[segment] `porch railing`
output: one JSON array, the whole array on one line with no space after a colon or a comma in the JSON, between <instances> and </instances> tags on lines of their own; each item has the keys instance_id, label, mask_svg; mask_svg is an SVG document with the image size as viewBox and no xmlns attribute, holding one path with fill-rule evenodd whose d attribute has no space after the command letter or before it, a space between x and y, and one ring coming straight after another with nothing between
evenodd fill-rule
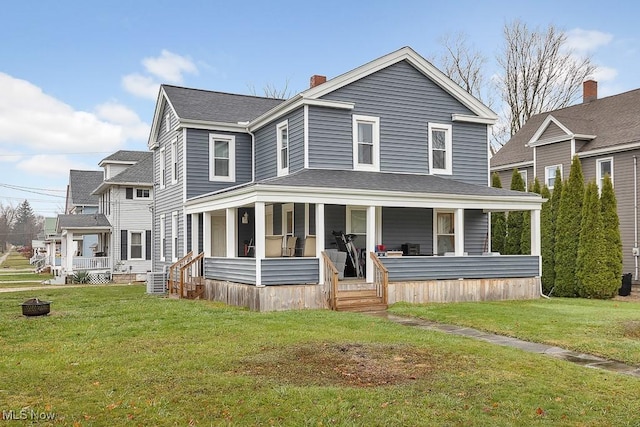
<instances>
[{"instance_id":1,"label":"porch railing","mask_svg":"<svg viewBox=\"0 0 640 427\"><path fill-rule=\"evenodd\" d=\"M73 257L73 270L97 270L110 269L110 257Z\"/></svg>"},{"instance_id":2,"label":"porch railing","mask_svg":"<svg viewBox=\"0 0 640 427\"><path fill-rule=\"evenodd\" d=\"M180 285L181 278L181 274L180 272L181 268L191 261L193 257L193 252L191 251L174 263L169 267L168 284L168 288L169 294L178 294L182 289Z\"/></svg>"},{"instance_id":3,"label":"porch railing","mask_svg":"<svg viewBox=\"0 0 640 427\"><path fill-rule=\"evenodd\" d=\"M323 251L322 253L325 288L329 290L329 298L330 308L334 311L337 307L337 303L338 281L339 273L337 269L327 254Z\"/></svg>"},{"instance_id":4,"label":"porch railing","mask_svg":"<svg viewBox=\"0 0 640 427\"><path fill-rule=\"evenodd\" d=\"M388 304L388 275L389 273L386 267L382 264L380 260L374 252L370 252L370 257L373 263L374 275L374 284L376 289L376 293L379 298L381 298L384 304Z\"/></svg>"},{"instance_id":5,"label":"porch railing","mask_svg":"<svg viewBox=\"0 0 640 427\"><path fill-rule=\"evenodd\" d=\"M191 299L196 298L202 295L204 282L203 269L203 265L204 253L201 253L189 261L180 268L180 281L179 285L180 289L180 296L181 298L185 297Z\"/></svg>"}]
</instances>

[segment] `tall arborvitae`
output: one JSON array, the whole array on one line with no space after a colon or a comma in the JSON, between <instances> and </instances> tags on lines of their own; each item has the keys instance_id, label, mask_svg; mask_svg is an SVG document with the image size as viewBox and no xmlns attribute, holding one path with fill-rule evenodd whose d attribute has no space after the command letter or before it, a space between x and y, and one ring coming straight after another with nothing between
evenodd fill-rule
<instances>
[{"instance_id":1,"label":"tall arborvitae","mask_svg":"<svg viewBox=\"0 0 640 427\"><path fill-rule=\"evenodd\" d=\"M541 196L548 201L543 203L541 211L541 244L542 266L542 278L541 276L543 291L546 295L549 293L553 287L555 275L554 268L554 241L555 243L554 233L555 229L553 219L551 194L546 184L541 191Z\"/></svg>"},{"instance_id":2,"label":"tall arborvitae","mask_svg":"<svg viewBox=\"0 0 640 427\"><path fill-rule=\"evenodd\" d=\"M531 211L523 211L523 222L521 240L521 254L531 254ZM533 193L540 194L541 190L539 181L538 181L537 176L534 180L533 185L531 185L529 191Z\"/></svg>"},{"instance_id":3,"label":"tall arborvitae","mask_svg":"<svg viewBox=\"0 0 640 427\"><path fill-rule=\"evenodd\" d=\"M491 251L498 252L504 254L505 241L506 235L506 221L504 212L491 212ZM492 176L492 187L498 188L502 188L500 177L498 173L494 172Z\"/></svg>"},{"instance_id":4,"label":"tall arborvitae","mask_svg":"<svg viewBox=\"0 0 640 427\"><path fill-rule=\"evenodd\" d=\"M619 226L619 218L617 212L617 202L611 179L607 173L604 179L603 185L601 191L601 206L604 236L606 251L606 266L612 273L613 277L620 278L622 274L623 262L623 258L621 236Z\"/></svg>"},{"instance_id":5,"label":"tall arborvitae","mask_svg":"<svg viewBox=\"0 0 640 427\"><path fill-rule=\"evenodd\" d=\"M554 295L558 296L573 297L577 296L576 263L581 226L582 208L584 197L584 181L580 161L577 156L574 156L571 167L568 182L563 186L556 223L555 266L555 286Z\"/></svg>"},{"instance_id":6,"label":"tall arborvitae","mask_svg":"<svg viewBox=\"0 0 640 427\"><path fill-rule=\"evenodd\" d=\"M521 247L521 243L523 223L523 211L510 211L507 216L507 235L505 243L505 254L514 255L522 254ZM514 169L512 176L511 185L510 189L512 190L525 192L525 187L524 182L517 169Z\"/></svg>"}]
</instances>

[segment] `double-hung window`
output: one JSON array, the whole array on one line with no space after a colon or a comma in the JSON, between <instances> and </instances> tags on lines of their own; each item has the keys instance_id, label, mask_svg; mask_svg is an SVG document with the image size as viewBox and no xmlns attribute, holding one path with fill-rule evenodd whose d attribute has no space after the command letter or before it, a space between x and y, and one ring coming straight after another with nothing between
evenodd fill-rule
<instances>
[{"instance_id":1,"label":"double-hung window","mask_svg":"<svg viewBox=\"0 0 640 427\"><path fill-rule=\"evenodd\" d=\"M379 117L353 115L353 170L379 171L379 152L380 138Z\"/></svg>"},{"instance_id":2,"label":"double-hung window","mask_svg":"<svg viewBox=\"0 0 640 427\"><path fill-rule=\"evenodd\" d=\"M596 169L597 179L597 184L601 192L604 184L605 175L609 175L613 186L613 157L608 158L598 159L596 162L597 171Z\"/></svg>"},{"instance_id":3,"label":"double-hung window","mask_svg":"<svg viewBox=\"0 0 640 427\"><path fill-rule=\"evenodd\" d=\"M545 167L545 183L549 189L553 189L554 187L555 180L556 176L556 171L559 170L560 172L560 176L561 180L563 178L562 173L563 172L561 163L558 165L554 165Z\"/></svg>"},{"instance_id":4,"label":"double-hung window","mask_svg":"<svg viewBox=\"0 0 640 427\"><path fill-rule=\"evenodd\" d=\"M137 189L136 190L136 198L150 198L150 190L148 189L143 189L139 188Z\"/></svg>"},{"instance_id":5,"label":"double-hung window","mask_svg":"<svg viewBox=\"0 0 640 427\"><path fill-rule=\"evenodd\" d=\"M280 176L287 175L289 172L289 142L288 119L276 125L277 139L277 175Z\"/></svg>"},{"instance_id":6,"label":"double-hung window","mask_svg":"<svg viewBox=\"0 0 640 427\"><path fill-rule=\"evenodd\" d=\"M441 174L452 175L452 126L445 124L428 123L428 130L429 169L431 174Z\"/></svg>"},{"instance_id":7,"label":"double-hung window","mask_svg":"<svg viewBox=\"0 0 640 427\"><path fill-rule=\"evenodd\" d=\"M145 246L144 232L130 231L129 242L129 259L135 260L136 259L144 259L144 244Z\"/></svg>"},{"instance_id":8,"label":"double-hung window","mask_svg":"<svg viewBox=\"0 0 640 427\"><path fill-rule=\"evenodd\" d=\"M525 191L528 191L528 183L527 170L519 170L518 172L520 175L524 183L524 187Z\"/></svg>"},{"instance_id":9,"label":"double-hung window","mask_svg":"<svg viewBox=\"0 0 640 427\"><path fill-rule=\"evenodd\" d=\"M235 182L235 136L223 135L209 134L209 181Z\"/></svg>"}]
</instances>

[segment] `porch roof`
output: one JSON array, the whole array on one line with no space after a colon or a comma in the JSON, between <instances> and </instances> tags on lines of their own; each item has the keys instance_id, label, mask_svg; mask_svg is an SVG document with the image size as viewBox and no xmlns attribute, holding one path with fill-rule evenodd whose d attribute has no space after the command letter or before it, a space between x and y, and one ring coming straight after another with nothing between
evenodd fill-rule
<instances>
[{"instance_id":1,"label":"porch roof","mask_svg":"<svg viewBox=\"0 0 640 427\"><path fill-rule=\"evenodd\" d=\"M515 191L465 183L453 179L430 175L319 169L304 169L286 176L272 178L201 196L187 201L187 213L245 205L258 201L271 202L289 202L337 204L447 208L461 207L470 209L499 210L524 210L539 209L543 200L539 194Z\"/></svg>"},{"instance_id":2,"label":"porch roof","mask_svg":"<svg viewBox=\"0 0 640 427\"><path fill-rule=\"evenodd\" d=\"M62 232L64 230L109 230L112 228L110 223L104 214L76 214L74 215L58 215L57 222L57 228L58 232Z\"/></svg>"}]
</instances>

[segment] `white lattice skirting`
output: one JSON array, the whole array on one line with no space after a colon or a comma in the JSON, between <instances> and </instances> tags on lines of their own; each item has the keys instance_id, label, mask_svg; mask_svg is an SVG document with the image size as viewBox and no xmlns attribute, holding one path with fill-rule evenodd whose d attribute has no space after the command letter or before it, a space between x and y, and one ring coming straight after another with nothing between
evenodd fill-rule
<instances>
[{"instance_id":1,"label":"white lattice skirting","mask_svg":"<svg viewBox=\"0 0 640 427\"><path fill-rule=\"evenodd\" d=\"M89 273L89 283L94 284L103 284L110 283L111 281L110 273L108 272L102 272L100 273Z\"/></svg>"}]
</instances>

